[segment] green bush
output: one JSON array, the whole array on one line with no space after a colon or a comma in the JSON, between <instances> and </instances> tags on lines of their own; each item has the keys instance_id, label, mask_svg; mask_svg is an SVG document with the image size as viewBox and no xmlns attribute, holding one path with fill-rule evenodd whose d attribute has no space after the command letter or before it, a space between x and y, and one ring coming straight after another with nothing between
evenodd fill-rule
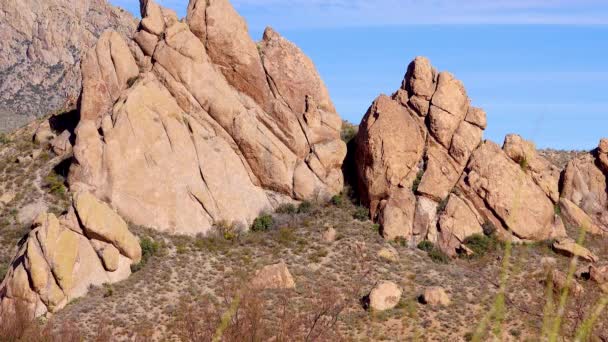
<instances>
[{"instance_id":1,"label":"green bush","mask_svg":"<svg viewBox=\"0 0 608 342\"><path fill-rule=\"evenodd\" d=\"M347 123L346 122L343 126L341 133L341 139L347 144L357 136L357 127L351 124Z\"/></svg>"},{"instance_id":2,"label":"green bush","mask_svg":"<svg viewBox=\"0 0 608 342\"><path fill-rule=\"evenodd\" d=\"M0 136L0 144L6 144L10 142L10 140L6 134L5 133L1 133Z\"/></svg>"},{"instance_id":3,"label":"green bush","mask_svg":"<svg viewBox=\"0 0 608 342\"><path fill-rule=\"evenodd\" d=\"M369 218L369 211L367 208L363 207L357 207L354 213L353 214L353 218L360 221L367 221Z\"/></svg>"},{"instance_id":4,"label":"green bush","mask_svg":"<svg viewBox=\"0 0 608 342\"><path fill-rule=\"evenodd\" d=\"M294 204L290 203L285 203L287 204L281 204L275 211L276 213L283 214L288 214L292 215L297 213L299 211L298 210Z\"/></svg>"},{"instance_id":5,"label":"green bush","mask_svg":"<svg viewBox=\"0 0 608 342\"><path fill-rule=\"evenodd\" d=\"M237 238L239 234L239 230L237 226L230 222L222 220L223 221L218 221L214 226L215 229L217 234L222 238L229 241L235 240Z\"/></svg>"},{"instance_id":6,"label":"green bush","mask_svg":"<svg viewBox=\"0 0 608 342\"><path fill-rule=\"evenodd\" d=\"M437 212L438 214L442 214L445 210L447 206L448 202L449 196L440 201L437 207Z\"/></svg>"},{"instance_id":7,"label":"green bush","mask_svg":"<svg viewBox=\"0 0 608 342\"><path fill-rule=\"evenodd\" d=\"M467 237L463 242L468 248L472 250L474 254L470 257L481 257L485 255L489 252L496 249L500 244L500 243L494 234L488 236L480 234L474 234L474 235Z\"/></svg>"},{"instance_id":8,"label":"green bush","mask_svg":"<svg viewBox=\"0 0 608 342\"><path fill-rule=\"evenodd\" d=\"M6 275L7 271L8 273L8 268L9 268L8 264L6 264L2 263L1 265L0 263L0 283L3 280Z\"/></svg>"},{"instance_id":9,"label":"green bush","mask_svg":"<svg viewBox=\"0 0 608 342\"><path fill-rule=\"evenodd\" d=\"M418 249L428 252L434 249L435 247L433 243L427 240L425 240L421 242L417 245Z\"/></svg>"},{"instance_id":10,"label":"green bush","mask_svg":"<svg viewBox=\"0 0 608 342\"><path fill-rule=\"evenodd\" d=\"M272 216L268 214L264 214L255 219L252 225L251 230L255 232L267 231L271 229L274 222L274 221Z\"/></svg>"},{"instance_id":11,"label":"green bush","mask_svg":"<svg viewBox=\"0 0 608 342\"><path fill-rule=\"evenodd\" d=\"M450 259L450 257L438 248L433 248L432 250L428 252L428 254L432 261L436 263L445 264L449 263Z\"/></svg>"},{"instance_id":12,"label":"green bush","mask_svg":"<svg viewBox=\"0 0 608 342\"><path fill-rule=\"evenodd\" d=\"M160 249L160 245L158 242L154 241L148 237L144 237L140 239L140 247L142 252L142 256L141 261L137 264L132 265L131 268L132 272L134 273L142 269L153 256L157 255Z\"/></svg>"},{"instance_id":13,"label":"green bush","mask_svg":"<svg viewBox=\"0 0 608 342\"><path fill-rule=\"evenodd\" d=\"M313 204L311 202L307 201L302 201L298 208L298 213L305 214L306 214L311 212L313 208Z\"/></svg>"},{"instance_id":14,"label":"green bush","mask_svg":"<svg viewBox=\"0 0 608 342\"><path fill-rule=\"evenodd\" d=\"M523 157L525 158L521 159L519 164L521 169L524 171L527 171L529 166L527 158Z\"/></svg>"},{"instance_id":15,"label":"green bush","mask_svg":"<svg viewBox=\"0 0 608 342\"><path fill-rule=\"evenodd\" d=\"M434 245L432 242L426 240L419 243L417 247L421 250L425 251L432 261L437 263L446 264L450 262L450 257Z\"/></svg>"},{"instance_id":16,"label":"green bush","mask_svg":"<svg viewBox=\"0 0 608 342\"><path fill-rule=\"evenodd\" d=\"M334 205L336 206L340 206L344 203L342 195L336 195L332 197L330 202Z\"/></svg>"},{"instance_id":17,"label":"green bush","mask_svg":"<svg viewBox=\"0 0 608 342\"><path fill-rule=\"evenodd\" d=\"M44 181L50 193L59 197L65 197L67 192L66 188L64 184L65 180L64 178L53 171L52 171L45 177Z\"/></svg>"},{"instance_id":18,"label":"green bush","mask_svg":"<svg viewBox=\"0 0 608 342\"><path fill-rule=\"evenodd\" d=\"M416 193L421 182L422 178L424 174L424 170L420 170L417 174L412 186L412 190L415 194Z\"/></svg>"},{"instance_id":19,"label":"green bush","mask_svg":"<svg viewBox=\"0 0 608 342\"><path fill-rule=\"evenodd\" d=\"M561 211L561 207L559 203L554 205L554 211L555 215L560 216L561 216L562 212Z\"/></svg>"}]
</instances>

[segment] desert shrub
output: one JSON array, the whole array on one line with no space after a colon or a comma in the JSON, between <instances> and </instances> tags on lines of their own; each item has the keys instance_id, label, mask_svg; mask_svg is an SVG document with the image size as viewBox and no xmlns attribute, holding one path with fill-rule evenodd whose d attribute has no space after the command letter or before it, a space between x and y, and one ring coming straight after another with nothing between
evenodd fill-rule
<instances>
[{"instance_id":1,"label":"desert shrub","mask_svg":"<svg viewBox=\"0 0 608 342\"><path fill-rule=\"evenodd\" d=\"M425 240L421 242L417 245L418 249L428 252L436 247L434 245L431 241Z\"/></svg>"},{"instance_id":2,"label":"desert shrub","mask_svg":"<svg viewBox=\"0 0 608 342\"><path fill-rule=\"evenodd\" d=\"M290 203L284 203L286 204L281 204L275 211L276 213L283 214L288 214L292 215L297 213L299 211L298 210L294 204Z\"/></svg>"},{"instance_id":3,"label":"desert shrub","mask_svg":"<svg viewBox=\"0 0 608 342\"><path fill-rule=\"evenodd\" d=\"M432 250L428 252L428 255L432 261L436 263L445 264L449 263L450 259L450 257L438 248L433 248Z\"/></svg>"},{"instance_id":4,"label":"desert shrub","mask_svg":"<svg viewBox=\"0 0 608 342\"><path fill-rule=\"evenodd\" d=\"M10 143L10 139L8 137L5 133L1 133L0 136L0 144L5 144Z\"/></svg>"},{"instance_id":5,"label":"desert shrub","mask_svg":"<svg viewBox=\"0 0 608 342\"><path fill-rule=\"evenodd\" d=\"M554 205L554 211L555 215L560 216L561 216L562 212L561 211L561 207L559 203Z\"/></svg>"},{"instance_id":6,"label":"desert shrub","mask_svg":"<svg viewBox=\"0 0 608 342\"><path fill-rule=\"evenodd\" d=\"M330 202L334 205L337 206L341 206L344 202L343 196L341 195L335 195L331 198Z\"/></svg>"},{"instance_id":7,"label":"desert shrub","mask_svg":"<svg viewBox=\"0 0 608 342\"><path fill-rule=\"evenodd\" d=\"M314 294L305 295L305 305L298 305L292 292L279 293L276 303L270 304L259 291L253 291L245 286L232 285L225 286L218 301L206 295L194 301L185 297L180 300L169 328L170 333L183 341L223 341L227 342L254 341L329 341L342 340L336 326L346 306L345 300L332 287L325 287Z\"/></svg>"},{"instance_id":8,"label":"desert shrub","mask_svg":"<svg viewBox=\"0 0 608 342\"><path fill-rule=\"evenodd\" d=\"M421 182L422 178L424 174L424 170L420 170L417 174L412 186L412 190L415 194L416 193Z\"/></svg>"},{"instance_id":9,"label":"desert shrub","mask_svg":"<svg viewBox=\"0 0 608 342\"><path fill-rule=\"evenodd\" d=\"M131 266L131 271L135 273L143 268L148 262L151 258L159 253L161 247L159 243L155 241L148 237L144 237L140 239L140 245L142 252L142 257L140 262Z\"/></svg>"},{"instance_id":10,"label":"desert shrub","mask_svg":"<svg viewBox=\"0 0 608 342\"><path fill-rule=\"evenodd\" d=\"M468 248L472 250L474 254L470 257L480 257L485 255L489 252L496 249L499 244L499 242L495 235L489 235L475 234L468 237L463 242Z\"/></svg>"},{"instance_id":11,"label":"desert shrub","mask_svg":"<svg viewBox=\"0 0 608 342\"><path fill-rule=\"evenodd\" d=\"M528 161L526 157L525 157L521 159L519 163L520 167L523 171L527 171L529 166Z\"/></svg>"},{"instance_id":12,"label":"desert shrub","mask_svg":"<svg viewBox=\"0 0 608 342\"><path fill-rule=\"evenodd\" d=\"M446 254L440 249L435 246L432 242L426 240L419 243L417 247L421 250L425 251L432 261L436 263L446 264L450 262L450 257Z\"/></svg>"},{"instance_id":13,"label":"desert shrub","mask_svg":"<svg viewBox=\"0 0 608 342\"><path fill-rule=\"evenodd\" d=\"M103 284L104 290L104 292L103 297L105 298L113 296L114 292L114 290L112 284L105 283Z\"/></svg>"},{"instance_id":14,"label":"desert shrub","mask_svg":"<svg viewBox=\"0 0 608 342\"><path fill-rule=\"evenodd\" d=\"M341 135L341 139L347 144L357 136L357 127L349 123L344 123L342 128Z\"/></svg>"},{"instance_id":15,"label":"desert shrub","mask_svg":"<svg viewBox=\"0 0 608 342\"><path fill-rule=\"evenodd\" d=\"M448 203L449 197L449 196L440 201L437 207L437 213L440 214L444 213Z\"/></svg>"},{"instance_id":16,"label":"desert shrub","mask_svg":"<svg viewBox=\"0 0 608 342\"><path fill-rule=\"evenodd\" d=\"M354 214L353 212L353 218L360 221L367 221L369 218L369 211L367 208L363 207L357 207L355 210Z\"/></svg>"},{"instance_id":17,"label":"desert shrub","mask_svg":"<svg viewBox=\"0 0 608 342\"><path fill-rule=\"evenodd\" d=\"M274 221L272 216L268 214L263 214L255 219L252 225L251 230L255 232L267 231L271 229L273 225Z\"/></svg>"},{"instance_id":18,"label":"desert shrub","mask_svg":"<svg viewBox=\"0 0 608 342\"><path fill-rule=\"evenodd\" d=\"M9 268L9 265L4 263L1 263L0 266L0 283L3 280L7 273Z\"/></svg>"},{"instance_id":19,"label":"desert shrub","mask_svg":"<svg viewBox=\"0 0 608 342\"><path fill-rule=\"evenodd\" d=\"M53 171L51 171L44 179L45 186L51 194L55 195L55 196L63 198L67 196L67 192L66 188L64 184L65 180L64 178Z\"/></svg>"},{"instance_id":20,"label":"desert shrub","mask_svg":"<svg viewBox=\"0 0 608 342\"><path fill-rule=\"evenodd\" d=\"M305 214L309 213L311 212L313 208L313 204L309 201L302 201L298 208L298 213Z\"/></svg>"},{"instance_id":21,"label":"desert shrub","mask_svg":"<svg viewBox=\"0 0 608 342\"><path fill-rule=\"evenodd\" d=\"M233 223L223 220L215 223L214 228L216 233L219 237L224 239L230 241L237 239L240 232L240 229Z\"/></svg>"}]
</instances>

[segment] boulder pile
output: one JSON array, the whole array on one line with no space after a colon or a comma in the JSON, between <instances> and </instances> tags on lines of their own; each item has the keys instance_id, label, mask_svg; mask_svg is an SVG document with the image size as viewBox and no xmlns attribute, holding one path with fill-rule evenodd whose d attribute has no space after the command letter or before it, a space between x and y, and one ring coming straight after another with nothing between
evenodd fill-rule
<instances>
[{"instance_id":1,"label":"boulder pile","mask_svg":"<svg viewBox=\"0 0 608 342\"><path fill-rule=\"evenodd\" d=\"M101 36L95 48L90 50L82 64L83 82L80 121L76 129L75 160L69 175L70 189L89 191L118 210L122 216L133 223L172 233L191 234L208 232L215 221L226 221L248 226L260 213L271 210L286 201L327 199L341 191L343 186L341 166L346 154L346 144L339 138L342 123L312 62L300 49L268 27L261 42L255 43L249 36L245 22L226 0L190 1L187 18L180 21L175 13L150 0L142 2L142 21L133 39L137 46L133 51L118 33L108 31Z\"/></svg>"},{"instance_id":2,"label":"boulder pile","mask_svg":"<svg viewBox=\"0 0 608 342\"><path fill-rule=\"evenodd\" d=\"M359 129L356 154L359 192L363 203L369 206L372 218L381 224L384 237L390 240L398 238L407 240L413 246L424 240L429 240L439 245L444 252L454 255L467 237L493 229L499 236L517 241L536 241L566 235L561 218L555 214L555 206L559 201L559 171L537 153L533 144L515 135L507 136L503 148L492 142L481 140L486 126L486 113L481 109L472 106L462 83L449 73L436 71L425 57L418 57L409 66L401 87L391 96L380 95L374 102L363 119Z\"/></svg>"},{"instance_id":3,"label":"boulder pile","mask_svg":"<svg viewBox=\"0 0 608 342\"><path fill-rule=\"evenodd\" d=\"M74 195L73 204L68 213L58 218L52 213L41 213L33 224L31 231L18 247L18 251L10 266L6 276L0 287L0 320L5 315L13 315L18 308L25 309L27 313L35 317L61 309L72 300L86 294L90 286L99 286L125 280L131 273L130 265L140 262L142 252L137 238L130 233L124 220L104 203L99 201L89 193L79 193Z\"/></svg>"}]
</instances>

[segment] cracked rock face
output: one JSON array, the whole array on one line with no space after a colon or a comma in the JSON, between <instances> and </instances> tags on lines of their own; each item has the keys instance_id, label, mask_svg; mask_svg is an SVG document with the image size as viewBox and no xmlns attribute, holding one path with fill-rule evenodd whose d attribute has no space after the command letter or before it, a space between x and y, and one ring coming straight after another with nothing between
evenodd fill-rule
<instances>
[{"instance_id":1,"label":"cracked rock face","mask_svg":"<svg viewBox=\"0 0 608 342\"><path fill-rule=\"evenodd\" d=\"M589 231L593 233L597 232L602 233L608 232L608 189L607 185L608 165L608 139L602 139L598 148L569 162L564 172L563 181L562 197L567 200L562 206L566 211L572 224L578 227L584 227ZM572 204L583 210L581 211L574 209L568 211L568 204Z\"/></svg>"},{"instance_id":2,"label":"cracked rock face","mask_svg":"<svg viewBox=\"0 0 608 342\"><path fill-rule=\"evenodd\" d=\"M503 150L494 143L481 141L487 124L485 111L472 106L462 83L447 72L437 72L425 57L417 57L409 66L401 88L390 97L382 95L375 100L360 124L356 153L359 190L363 203L369 206L372 218L381 224L384 237L388 239L402 238L414 245L425 239L436 243L448 254L454 255L468 236L484 233L484 226L493 225L500 236L518 241L540 240L565 234L561 218L554 216L554 206L559 200L559 171L537 154L534 145L515 135L508 136Z\"/></svg>"},{"instance_id":3,"label":"cracked rock face","mask_svg":"<svg viewBox=\"0 0 608 342\"><path fill-rule=\"evenodd\" d=\"M11 263L6 276L0 287L0 323L4 315L13 315L18 307L25 308L32 317L36 317L59 310L72 300L85 295L90 286L100 286L106 283L114 283L125 279L131 274L130 265L141 261L141 251L138 239L130 233L124 220L104 203L99 201L89 193L78 193L74 195L73 206L65 215L59 218L50 213L41 213L34 222L30 232L18 247L18 252Z\"/></svg>"},{"instance_id":4,"label":"cracked rock face","mask_svg":"<svg viewBox=\"0 0 608 342\"><path fill-rule=\"evenodd\" d=\"M142 23L133 37L138 49L129 49L130 44L113 32L104 33L82 62L83 82L81 120L76 128L75 163L70 170L69 181L71 190L87 190L117 209L124 218L136 224L174 233L191 234L208 232L214 222L222 220L248 226L260 213L271 210L283 201L328 199L343 189L341 166L346 154L346 145L340 140L341 121L313 64L298 48L271 29L267 29L261 42L257 44L250 39L244 22L227 0L190 1L187 18L179 22L174 12L163 8L151 1L142 1Z\"/></svg>"},{"instance_id":5,"label":"cracked rock face","mask_svg":"<svg viewBox=\"0 0 608 342\"><path fill-rule=\"evenodd\" d=\"M136 20L127 12L111 6L104 0L79 1L59 0L18 0L0 1L0 90L0 130L7 131L20 126L40 116L75 105L81 90L81 80L80 63L83 53L94 44L104 30L113 29L128 38L136 28Z\"/></svg>"}]
</instances>

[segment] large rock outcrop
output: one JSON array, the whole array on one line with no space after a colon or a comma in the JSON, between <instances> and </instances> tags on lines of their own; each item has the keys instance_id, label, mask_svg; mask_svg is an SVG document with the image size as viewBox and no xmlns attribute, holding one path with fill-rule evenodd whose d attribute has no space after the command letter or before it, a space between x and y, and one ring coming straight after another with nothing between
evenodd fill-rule
<instances>
[{"instance_id":1,"label":"large rock outcrop","mask_svg":"<svg viewBox=\"0 0 608 342\"><path fill-rule=\"evenodd\" d=\"M126 11L110 6L106 0L74 1L66 0L8 0L0 2L0 79L0 131L7 131L24 124L37 117L75 105L81 90L81 80L80 63L82 54L94 45L101 33L108 29L115 30L125 37L129 37L136 28L137 21Z\"/></svg>"},{"instance_id":2,"label":"large rock outcrop","mask_svg":"<svg viewBox=\"0 0 608 342\"><path fill-rule=\"evenodd\" d=\"M588 153L574 159L569 162L564 172L562 190L562 212L567 215L568 221L577 228L583 227L593 233L608 233L608 139L602 139L599 144L598 148ZM571 207L573 204L583 210Z\"/></svg>"},{"instance_id":3,"label":"large rock outcrop","mask_svg":"<svg viewBox=\"0 0 608 342\"><path fill-rule=\"evenodd\" d=\"M82 62L83 84L80 121L76 129L75 162L69 173L70 189L89 191L118 210L123 217L134 223L169 232L190 234L207 232L214 223L221 220L248 225L262 212L271 210L283 201L327 199L343 189L341 166L346 154L346 145L340 140L341 121L313 64L298 48L270 28L266 30L262 41L256 44L249 37L246 25L227 0L191 0L185 20L179 21L175 13L151 1L142 1L142 22L134 37L137 48L131 49L118 33L105 32Z\"/></svg>"},{"instance_id":4,"label":"large rock outcrop","mask_svg":"<svg viewBox=\"0 0 608 342\"><path fill-rule=\"evenodd\" d=\"M5 278L0 287L0 325L5 315L14 315L16 309L25 309L30 316L35 317L59 310L72 300L86 294L90 286L99 286L124 280L131 274L130 266L141 261L141 251L138 239L130 233L124 220L104 203L99 201L89 193L76 193L74 197L73 204L68 213L58 219L53 213L41 213L33 224L32 229L22 241Z\"/></svg>"},{"instance_id":5,"label":"large rock outcrop","mask_svg":"<svg viewBox=\"0 0 608 342\"><path fill-rule=\"evenodd\" d=\"M536 153L534 145L515 135L508 136L503 148L489 141L482 142L483 131L487 125L485 111L472 106L462 83L449 73L436 71L426 58L418 57L409 66L401 88L390 97L382 95L375 100L360 124L356 153L359 192L363 203L369 206L372 218L381 224L383 235L388 239L403 238L415 245L426 238L437 244L447 253L454 254L468 236L484 233L484 228L494 226L502 237L522 241L540 240L565 234L561 219L555 215L554 205L559 201L559 171Z\"/></svg>"}]
</instances>

